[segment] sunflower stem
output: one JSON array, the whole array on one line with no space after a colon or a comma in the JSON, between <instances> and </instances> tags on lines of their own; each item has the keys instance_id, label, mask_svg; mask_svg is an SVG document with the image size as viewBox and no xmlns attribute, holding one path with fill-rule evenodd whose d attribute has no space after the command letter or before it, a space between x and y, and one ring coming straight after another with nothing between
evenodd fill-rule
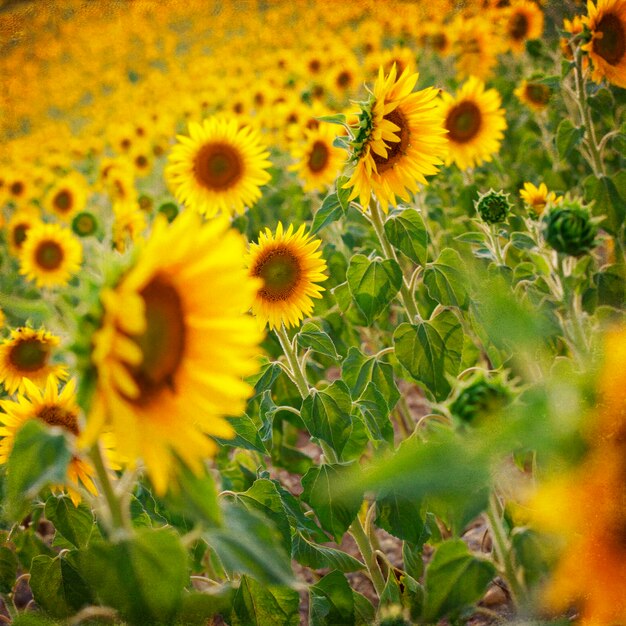
<instances>
[{"instance_id":1,"label":"sunflower stem","mask_svg":"<svg viewBox=\"0 0 626 626\"><path fill-rule=\"evenodd\" d=\"M363 558L373 585L380 599L385 589L385 581L374 551L369 538L365 532L358 515L350 526L349 531L356 543Z\"/></svg>"},{"instance_id":2,"label":"sunflower stem","mask_svg":"<svg viewBox=\"0 0 626 626\"><path fill-rule=\"evenodd\" d=\"M124 514L120 500L116 495L108 472L105 466L100 448L97 442L91 449L89 455L93 463L102 492L107 502L110 517L111 535L120 530L130 531L130 526L127 518Z\"/></svg>"},{"instance_id":3,"label":"sunflower stem","mask_svg":"<svg viewBox=\"0 0 626 626\"><path fill-rule=\"evenodd\" d=\"M297 387L299 392L303 399L309 395L309 387L304 373L298 360L295 348L288 336L284 324L274 330L275 332L289 365L293 377L292 378Z\"/></svg>"},{"instance_id":4,"label":"sunflower stem","mask_svg":"<svg viewBox=\"0 0 626 626\"><path fill-rule=\"evenodd\" d=\"M586 128L585 138L591 157L590 164L596 177L601 175L605 175L604 165L600 153L596 137L594 125L587 99L585 88L582 64L583 52L580 45L576 48L575 57L575 64L574 68L576 89L576 94L581 116L581 120L584 124Z\"/></svg>"},{"instance_id":5,"label":"sunflower stem","mask_svg":"<svg viewBox=\"0 0 626 626\"><path fill-rule=\"evenodd\" d=\"M493 540L495 553L501 570L501 573L505 579L514 605L518 608L525 596L525 592L522 584L518 576L512 557L512 551L502 522L500 509L496 495L492 494L489 501L489 505L486 513Z\"/></svg>"},{"instance_id":6,"label":"sunflower stem","mask_svg":"<svg viewBox=\"0 0 626 626\"><path fill-rule=\"evenodd\" d=\"M370 210L371 222L384 253L387 259L393 260L398 264L398 259L394 249L388 240L384 231L383 219L377 201L372 201L369 206ZM412 292L403 274L400 290L402 303L411 323L421 318Z\"/></svg>"}]
</instances>

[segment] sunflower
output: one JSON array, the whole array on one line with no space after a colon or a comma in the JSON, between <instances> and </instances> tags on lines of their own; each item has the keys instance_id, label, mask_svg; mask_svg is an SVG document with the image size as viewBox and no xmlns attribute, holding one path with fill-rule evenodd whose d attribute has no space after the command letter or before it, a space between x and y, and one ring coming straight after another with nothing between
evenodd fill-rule
<instances>
[{"instance_id":1,"label":"sunflower","mask_svg":"<svg viewBox=\"0 0 626 626\"><path fill-rule=\"evenodd\" d=\"M389 203L396 205L396 195L404 200L409 200L409 192L416 192L419 184L428 184L425 175L436 174L446 152L446 142L443 118L435 101L439 90L431 88L412 93L419 74L411 74L408 67L397 80L395 66L386 78L381 68L374 89L372 102L362 110L356 135L351 144L353 149L352 159L356 161L352 175L344 187L352 189L349 200L359 196L362 208L367 209L372 190L386 213Z\"/></svg>"},{"instance_id":2,"label":"sunflower","mask_svg":"<svg viewBox=\"0 0 626 626\"><path fill-rule=\"evenodd\" d=\"M206 436L231 437L233 431L223 416L241 414L252 389L241 380L258 369L256 356L262 335L251 317L241 313L250 307L260 281L249 278L242 264L246 244L240 234L229 228L225 217L204 223L194 211L181 213L169 226L166 219L157 217L150 237L140 249L136 262L113 288L104 291L101 298L104 310L101 326L93 338L94 350L92 358L98 373L97 388L84 437L85 444L92 442L105 425L110 424L120 455L133 463L141 457L158 494L165 493L177 457L195 471L200 471L204 460L217 446Z\"/></svg>"},{"instance_id":3,"label":"sunflower","mask_svg":"<svg viewBox=\"0 0 626 626\"><path fill-rule=\"evenodd\" d=\"M79 240L74 236L70 230L57 224L40 223L30 229L19 255L20 265L20 273L25 275L27 279L35 281L37 287L48 287L65 285L78 270L82 261L82 247Z\"/></svg>"},{"instance_id":4,"label":"sunflower","mask_svg":"<svg viewBox=\"0 0 626 626\"><path fill-rule=\"evenodd\" d=\"M64 220L67 220L77 213L83 210L86 204L88 191L86 183L83 177L76 173L72 173L57 182L48 192L44 200L44 205L45 209Z\"/></svg>"},{"instance_id":5,"label":"sunflower","mask_svg":"<svg viewBox=\"0 0 626 626\"><path fill-rule=\"evenodd\" d=\"M596 6L589 0L587 5L588 9L588 16L583 19L592 36L591 41L581 48L587 51L593 65L592 79L596 82L600 82L605 77L609 83L626 89L626 0L598 0Z\"/></svg>"},{"instance_id":6,"label":"sunflower","mask_svg":"<svg viewBox=\"0 0 626 626\"><path fill-rule=\"evenodd\" d=\"M455 65L457 77L461 79L473 76L486 80L491 76L493 69L497 62L497 56L502 47L500 33L496 31L490 21L482 17L474 17L470 18L458 17L452 24L450 28L450 34L452 41L452 51L455 57Z\"/></svg>"},{"instance_id":7,"label":"sunflower","mask_svg":"<svg viewBox=\"0 0 626 626\"><path fill-rule=\"evenodd\" d=\"M271 165L267 158L269 154L261 144L256 132L249 127L239 128L236 119L210 118L201 125L191 122L189 126L189 137L178 135L179 142L170 153L166 174L176 197L181 202L210 217L220 212L226 213L243 212L246 206L252 206L261 196L260 187L271 179L266 169Z\"/></svg>"},{"instance_id":8,"label":"sunflower","mask_svg":"<svg viewBox=\"0 0 626 626\"><path fill-rule=\"evenodd\" d=\"M51 352L59 343L59 338L44 329L36 330L26 327L20 327L11 331L10 336L0 343L0 381L8 394L24 391L24 380L27 379L39 386L43 386L50 375L57 379L67 379L67 369L64 365L50 363Z\"/></svg>"},{"instance_id":9,"label":"sunflower","mask_svg":"<svg viewBox=\"0 0 626 626\"><path fill-rule=\"evenodd\" d=\"M114 219L112 231L114 247L121 252L125 251L129 242L133 243L139 239L146 228L147 222L146 213L141 208L137 200L130 199L125 201L119 200L113 203L113 211Z\"/></svg>"},{"instance_id":10,"label":"sunflower","mask_svg":"<svg viewBox=\"0 0 626 626\"><path fill-rule=\"evenodd\" d=\"M523 103L535 111L540 112L545 110L548 104L552 94L550 87L546 84L530 81L524 79L514 91L515 96Z\"/></svg>"},{"instance_id":11,"label":"sunflower","mask_svg":"<svg viewBox=\"0 0 626 626\"><path fill-rule=\"evenodd\" d=\"M462 169L474 167L491 160L492 156L499 151L504 129L507 127L504 110L500 108L501 98L498 92L494 89L485 90L483 82L475 77L470 77L453 96L442 92L442 111L445 121L445 127L448 131L449 149L446 164L455 163Z\"/></svg>"},{"instance_id":12,"label":"sunflower","mask_svg":"<svg viewBox=\"0 0 626 626\"><path fill-rule=\"evenodd\" d=\"M5 400L0 402L0 465L7 462L12 449L17 432L29 419L38 419L50 426L59 427L75 436L79 435L79 409L75 399L75 380L71 379L59 394L56 377L50 376L47 380L43 393L37 386L28 379L24 380L25 394L18 396L17 401ZM67 491L76 507L82 498L78 490L82 487L93 495L97 495L97 490L93 481L95 471L89 462L73 455L67 469L67 484L63 486L55 486L52 490L63 489Z\"/></svg>"},{"instance_id":13,"label":"sunflower","mask_svg":"<svg viewBox=\"0 0 626 626\"><path fill-rule=\"evenodd\" d=\"M345 158L345 153L340 149L332 145L336 135L336 130L329 125L323 125L315 129L306 129L304 142L292 150L292 155L298 162L288 168L297 172L304 182L303 187L305 191L323 191L332 185L342 168Z\"/></svg>"},{"instance_id":14,"label":"sunflower","mask_svg":"<svg viewBox=\"0 0 626 626\"><path fill-rule=\"evenodd\" d=\"M537 187L529 182L525 182L522 190L520 190L519 195L529 208L535 218L541 216L547 204L556 204L563 199L556 196L555 192L548 191L547 186L543 182Z\"/></svg>"},{"instance_id":15,"label":"sunflower","mask_svg":"<svg viewBox=\"0 0 626 626\"><path fill-rule=\"evenodd\" d=\"M518 0L505 10L505 24L504 29L506 33L507 41L511 49L515 54L519 54L524 51L526 41L539 38L543 32L544 16L542 10L534 3L527 0Z\"/></svg>"},{"instance_id":16,"label":"sunflower","mask_svg":"<svg viewBox=\"0 0 626 626\"><path fill-rule=\"evenodd\" d=\"M317 284L329 278L323 274L327 266L318 249L322 241L306 234L304 224L294 233L292 224L285 232L280 221L274 235L269 228L260 233L258 243L251 243L246 260L249 276L263 279L263 285L258 291L252 307L253 312L262 326L269 324L269 329L278 329L283 325L288 328L299 325L303 318L311 314L314 306L311 298L321 298L321 293L325 289Z\"/></svg>"},{"instance_id":17,"label":"sunflower","mask_svg":"<svg viewBox=\"0 0 626 626\"><path fill-rule=\"evenodd\" d=\"M15 212L12 216L7 225L7 237L9 246L9 250L14 256L18 256L27 237L28 231L34 226L40 223L40 218L37 212L33 210L22 209Z\"/></svg>"}]
</instances>

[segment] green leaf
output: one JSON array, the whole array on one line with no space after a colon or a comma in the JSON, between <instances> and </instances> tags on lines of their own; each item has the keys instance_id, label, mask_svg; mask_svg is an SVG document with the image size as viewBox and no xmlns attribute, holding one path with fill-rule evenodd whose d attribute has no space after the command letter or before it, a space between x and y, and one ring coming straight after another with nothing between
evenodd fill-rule
<instances>
[{"instance_id":1,"label":"green leaf","mask_svg":"<svg viewBox=\"0 0 626 626\"><path fill-rule=\"evenodd\" d=\"M376 612L372 604L365 596L358 592L354 591L352 592L354 604L355 626L371 626L375 621Z\"/></svg>"},{"instance_id":2,"label":"green leaf","mask_svg":"<svg viewBox=\"0 0 626 626\"><path fill-rule=\"evenodd\" d=\"M17 563L17 557L14 551L5 546L0 546L0 593L10 593L16 581Z\"/></svg>"},{"instance_id":3,"label":"green leaf","mask_svg":"<svg viewBox=\"0 0 626 626\"><path fill-rule=\"evenodd\" d=\"M323 201L321 206L316 212L313 219L311 230L311 234L315 234L324 227L333 222L341 218L344 214L344 210L340 201L337 192L332 192Z\"/></svg>"},{"instance_id":4,"label":"green leaf","mask_svg":"<svg viewBox=\"0 0 626 626\"><path fill-rule=\"evenodd\" d=\"M479 600L484 593L489 583L496 574L495 566L489 561L472 555L467 546L461 539L444 542L438 547L432 560L426 568L425 581L426 598L424 609L424 619L429 620L435 620L448 615L457 615L464 609Z\"/></svg>"},{"instance_id":5,"label":"green leaf","mask_svg":"<svg viewBox=\"0 0 626 626\"><path fill-rule=\"evenodd\" d=\"M626 219L626 172L622 171L612 177L602 176L598 178L591 176L584 180L585 196L586 200L593 203L592 209L595 216L601 216L605 217L602 225L610 234L617 235L623 227Z\"/></svg>"},{"instance_id":6,"label":"green leaf","mask_svg":"<svg viewBox=\"0 0 626 626\"><path fill-rule=\"evenodd\" d=\"M187 555L178 535L170 528L156 529L138 529L132 537L113 543L92 540L88 548L79 554L81 573L101 602L118 610L123 618L133 624L142 625L148 623L170 623L181 605L184 589L188 582Z\"/></svg>"},{"instance_id":7,"label":"green leaf","mask_svg":"<svg viewBox=\"0 0 626 626\"><path fill-rule=\"evenodd\" d=\"M547 540L546 537L529 528L516 528L511 535L511 541L515 556L516 562L522 566L526 584L530 586L538 584L542 579L547 576L556 559L558 552L554 545Z\"/></svg>"},{"instance_id":8,"label":"green leaf","mask_svg":"<svg viewBox=\"0 0 626 626\"><path fill-rule=\"evenodd\" d=\"M260 373L257 376L246 379L249 383L254 385L255 395L259 395L265 391L270 389L275 381L281 373L281 369L278 363L271 361L267 361L262 365Z\"/></svg>"},{"instance_id":9,"label":"green leaf","mask_svg":"<svg viewBox=\"0 0 626 626\"><path fill-rule=\"evenodd\" d=\"M226 439L215 437L216 441L225 446L242 448L259 452L266 455L268 451L260 435L258 427L249 416L244 414L238 417L232 417L226 418L236 432L234 439Z\"/></svg>"},{"instance_id":10,"label":"green leaf","mask_svg":"<svg viewBox=\"0 0 626 626\"><path fill-rule=\"evenodd\" d=\"M356 403L362 415L370 437L374 441L380 442L384 441L393 445L394 432L390 417L390 410L386 400L378 389L375 383L371 382L365 389L359 398Z\"/></svg>"},{"instance_id":11,"label":"green leaf","mask_svg":"<svg viewBox=\"0 0 626 626\"><path fill-rule=\"evenodd\" d=\"M557 129L556 140L556 145L559 156L561 160L565 160L576 146L582 141L585 131L585 127L575 127L569 119L565 118L560 123Z\"/></svg>"},{"instance_id":12,"label":"green leaf","mask_svg":"<svg viewBox=\"0 0 626 626\"><path fill-rule=\"evenodd\" d=\"M217 614L226 615L230 613L234 595L234 591L230 584L218 587L211 587L209 591L201 593L199 592L193 592L184 594L180 609L173 624L194 624L208 624L210 618Z\"/></svg>"},{"instance_id":13,"label":"green leaf","mask_svg":"<svg viewBox=\"0 0 626 626\"><path fill-rule=\"evenodd\" d=\"M337 352L334 344L330 336L325 332L316 324L312 322L306 322L301 328L297 336L298 345L303 348L310 348L317 353L331 357L332 359L339 360L340 357Z\"/></svg>"},{"instance_id":14,"label":"green leaf","mask_svg":"<svg viewBox=\"0 0 626 626\"><path fill-rule=\"evenodd\" d=\"M431 321L425 321L415 325L404 323L397 328L393 336L396 358L416 381L423 383L437 401L445 400L451 391L451 386L446 375L453 377L457 375L461 362L464 337L462 327L455 314L450 311L444 311Z\"/></svg>"},{"instance_id":15,"label":"green leaf","mask_svg":"<svg viewBox=\"0 0 626 626\"><path fill-rule=\"evenodd\" d=\"M66 471L71 455L64 434L55 434L58 429L50 429L38 420L33 419L27 421L17 434L9 457L6 481L6 505L5 514L9 521L20 521L29 510L30 501L48 484L63 484L66 479Z\"/></svg>"},{"instance_id":16,"label":"green leaf","mask_svg":"<svg viewBox=\"0 0 626 626\"><path fill-rule=\"evenodd\" d=\"M469 295L466 288L467 281L463 267L463 262L458 252L450 248L445 248L440 254L436 261L427 265L425 270L423 279L431 298L444 306L452 306L466 309L469 303Z\"/></svg>"},{"instance_id":17,"label":"green leaf","mask_svg":"<svg viewBox=\"0 0 626 626\"><path fill-rule=\"evenodd\" d=\"M70 551L54 558L44 555L34 558L31 565L29 582L34 598L38 605L53 617L62 618L73 614L86 605L92 603L92 595L87 584L79 574L76 551Z\"/></svg>"},{"instance_id":18,"label":"green leaf","mask_svg":"<svg viewBox=\"0 0 626 626\"><path fill-rule=\"evenodd\" d=\"M311 626L351 626L355 624L354 606L355 602L352 590L344 575L338 571L332 571L310 588L310 609L309 614Z\"/></svg>"},{"instance_id":19,"label":"green leaf","mask_svg":"<svg viewBox=\"0 0 626 626\"><path fill-rule=\"evenodd\" d=\"M318 545L304 538L300 533L296 533L293 540L293 546L292 557L302 565L315 569L329 568L343 572L352 572L365 569L365 565L353 557L342 551L334 548Z\"/></svg>"},{"instance_id":20,"label":"green leaf","mask_svg":"<svg viewBox=\"0 0 626 626\"><path fill-rule=\"evenodd\" d=\"M351 413L352 405L349 389L343 381L338 380L323 390L312 389L310 394L303 402L301 412L302 419L311 435L326 442L340 455L350 436L352 429Z\"/></svg>"},{"instance_id":21,"label":"green leaf","mask_svg":"<svg viewBox=\"0 0 626 626\"><path fill-rule=\"evenodd\" d=\"M212 476L204 470L201 475L197 475L182 462L176 477L176 482L168 491L164 499L168 510L195 522L201 523L205 525L221 525L221 513L217 498L217 491Z\"/></svg>"},{"instance_id":22,"label":"green leaf","mask_svg":"<svg viewBox=\"0 0 626 626\"><path fill-rule=\"evenodd\" d=\"M283 540L283 546L287 553L291 553L291 532L286 510L277 489L275 483L268 479L263 478L255 481L253 485L245 492L237 494L237 499L244 504L248 510L253 509L258 511L271 520L281 535Z\"/></svg>"},{"instance_id":23,"label":"green leaf","mask_svg":"<svg viewBox=\"0 0 626 626\"><path fill-rule=\"evenodd\" d=\"M82 502L78 506L74 506L70 498L66 496L53 496L49 497L45 504L45 516L54 526L57 532L66 540L76 548L82 548L86 547L95 528L95 519L89 507Z\"/></svg>"},{"instance_id":24,"label":"green leaf","mask_svg":"<svg viewBox=\"0 0 626 626\"><path fill-rule=\"evenodd\" d=\"M343 114L337 113L339 114L319 116L314 119L323 122L332 124L345 125L346 123L346 116Z\"/></svg>"},{"instance_id":25,"label":"green leaf","mask_svg":"<svg viewBox=\"0 0 626 626\"><path fill-rule=\"evenodd\" d=\"M30 569L31 563L34 558L40 555L44 555L52 557L56 556L56 552L49 547L34 531L32 527L26 530L18 530L12 534L12 538L16 548L16 552L19 563L26 570Z\"/></svg>"},{"instance_id":26,"label":"green leaf","mask_svg":"<svg viewBox=\"0 0 626 626\"><path fill-rule=\"evenodd\" d=\"M210 529L204 535L207 542L217 554L229 575L246 574L265 584L289 584L293 581L290 558L284 549L282 537L270 520L256 511L246 509L239 505L231 505L225 508L223 515L225 523L223 528Z\"/></svg>"},{"instance_id":27,"label":"green leaf","mask_svg":"<svg viewBox=\"0 0 626 626\"><path fill-rule=\"evenodd\" d=\"M376 259L372 260L361 254L352 256L346 275L351 294L358 308L370 324L388 307L392 299L398 292L402 283L402 270L394 260L388 259Z\"/></svg>"},{"instance_id":28,"label":"green leaf","mask_svg":"<svg viewBox=\"0 0 626 626\"><path fill-rule=\"evenodd\" d=\"M391 244L413 261L423 266L426 264L428 256L428 243L429 239L425 224L419 212L413 209L406 208L396 213L392 213L386 221L384 225L384 230L387 237Z\"/></svg>"},{"instance_id":29,"label":"green leaf","mask_svg":"<svg viewBox=\"0 0 626 626\"><path fill-rule=\"evenodd\" d=\"M296 626L300 623L299 608L300 599L298 592L287 587L267 586L261 584L245 574L241 579L239 587L234 596L230 622L232 626L265 626L269 624L280 626Z\"/></svg>"},{"instance_id":30,"label":"green leaf","mask_svg":"<svg viewBox=\"0 0 626 626\"><path fill-rule=\"evenodd\" d=\"M533 249L537 247L535 240L529 235L525 233L521 232L512 232L511 235L511 245L518 249L523 250L528 250Z\"/></svg>"},{"instance_id":31,"label":"green leaf","mask_svg":"<svg viewBox=\"0 0 626 626\"><path fill-rule=\"evenodd\" d=\"M347 212L350 205L350 203L348 199L351 193L352 189L350 188L344 188L350 177L342 175L337 178L335 186L336 186L338 200L345 214Z\"/></svg>"},{"instance_id":32,"label":"green leaf","mask_svg":"<svg viewBox=\"0 0 626 626\"><path fill-rule=\"evenodd\" d=\"M297 531L304 534L308 537L320 541L326 541L327 537L312 519L303 513L302 506L299 499L297 498L281 485L279 481L273 481L281 498L291 525Z\"/></svg>"},{"instance_id":33,"label":"green leaf","mask_svg":"<svg viewBox=\"0 0 626 626\"><path fill-rule=\"evenodd\" d=\"M347 356L342 363L342 378L351 390L352 398L356 400L360 398L369 385L373 382L387 403L390 410L395 406L400 397L400 393L394 379L392 366L388 363L382 361L375 356L366 356L355 347L350 347Z\"/></svg>"},{"instance_id":34,"label":"green leaf","mask_svg":"<svg viewBox=\"0 0 626 626\"><path fill-rule=\"evenodd\" d=\"M336 489L341 486L346 476L350 475L349 467L342 465L331 465L325 464L318 467L311 468L302 479L303 492L301 496L302 500L309 504L316 514L322 527L333 536L338 543L356 516L360 507L362 499L359 495L352 494L348 497L335 497Z\"/></svg>"},{"instance_id":35,"label":"green leaf","mask_svg":"<svg viewBox=\"0 0 626 626\"><path fill-rule=\"evenodd\" d=\"M428 538L430 534L422 519L419 501L402 495L392 491L386 491L378 495L376 499L376 525L398 538L409 542L415 545L422 545Z\"/></svg>"}]
</instances>

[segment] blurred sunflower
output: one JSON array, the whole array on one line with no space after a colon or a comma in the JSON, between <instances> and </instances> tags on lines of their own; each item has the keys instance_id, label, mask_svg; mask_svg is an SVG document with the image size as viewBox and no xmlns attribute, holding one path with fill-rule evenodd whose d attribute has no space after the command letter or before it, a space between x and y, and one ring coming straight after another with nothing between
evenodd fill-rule
<instances>
[{"instance_id":1,"label":"blurred sunflower","mask_svg":"<svg viewBox=\"0 0 626 626\"><path fill-rule=\"evenodd\" d=\"M14 212L7 225L7 237L9 246L9 250L14 256L18 256L27 237L28 231L34 226L40 223L40 218L37 212L33 210L28 210L22 209Z\"/></svg>"},{"instance_id":2,"label":"blurred sunflower","mask_svg":"<svg viewBox=\"0 0 626 626\"><path fill-rule=\"evenodd\" d=\"M21 327L11 331L10 336L0 343L0 381L8 394L23 392L25 388L24 383L26 378L41 387L45 384L49 376L53 376L55 380L67 378L67 369L64 365L49 363L53 348L59 346L59 338L44 329L36 330L26 327Z\"/></svg>"},{"instance_id":3,"label":"blurred sunflower","mask_svg":"<svg viewBox=\"0 0 626 626\"><path fill-rule=\"evenodd\" d=\"M343 187L352 189L349 200L359 196L362 209L367 210L372 191L386 213L389 203L396 205L396 195L404 200L409 200L409 192L416 192L420 184L427 185L426 175L436 174L446 152L446 138L442 115L435 101L438 89L428 88L412 93L419 74L411 74L408 67L396 81L395 65L389 75L385 76L381 68L374 87L372 99L362 110L359 116L359 124L351 143L354 168L350 178Z\"/></svg>"},{"instance_id":4,"label":"blurred sunflower","mask_svg":"<svg viewBox=\"0 0 626 626\"><path fill-rule=\"evenodd\" d=\"M539 217L543 212L547 204L555 204L561 201L562 198L556 196L555 192L548 191L547 186L543 182L537 187L529 182L525 182L522 189L519 193L521 198L532 211L534 217Z\"/></svg>"},{"instance_id":5,"label":"blurred sunflower","mask_svg":"<svg viewBox=\"0 0 626 626\"><path fill-rule=\"evenodd\" d=\"M110 425L119 453L132 463L141 457L157 493L164 494L178 458L196 472L201 470L204 459L215 451L216 445L207 435L230 438L234 432L223 416L241 414L252 389L241 380L258 369L256 358L261 335L252 317L243 314L250 306L260 282L248 276L242 264L246 244L239 233L229 228L225 218L204 223L194 211L180 214L169 226L164 218L156 218L151 236L142 247L135 263L114 287L103 292L104 318L93 339L94 349L92 357L98 373L97 388L84 437L85 443L93 442L105 425Z\"/></svg>"},{"instance_id":6,"label":"blurred sunflower","mask_svg":"<svg viewBox=\"0 0 626 626\"><path fill-rule=\"evenodd\" d=\"M303 182L304 191L323 191L333 184L342 167L346 157L344 151L334 146L333 142L336 136L336 130L326 123L315 129L306 129L304 142L292 149L292 157L298 161L288 169L296 171Z\"/></svg>"},{"instance_id":7,"label":"blurred sunflower","mask_svg":"<svg viewBox=\"0 0 626 626\"><path fill-rule=\"evenodd\" d=\"M548 105L552 92L548 85L531 81L524 79L514 91L515 96L530 108L537 112L544 111Z\"/></svg>"},{"instance_id":8,"label":"blurred sunflower","mask_svg":"<svg viewBox=\"0 0 626 626\"><path fill-rule=\"evenodd\" d=\"M591 41L581 48L587 51L593 65L592 79L596 82L600 82L604 77L609 82L619 87L626 88L626 0L598 0L595 5L589 0L587 4L588 16L582 20L591 33Z\"/></svg>"},{"instance_id":9,"label":"blurred sunflower","mask_svg":"<svg viewBox=\"0 0 626 626\"><path fill-rule=\"evenodd\" d=\"M80 242L68 228L64 228L57 224L39 223L28 230L28 234L19 254L20 266L20 272L29 280L35 281L37 287L49 287L65 285L79 269L82 261L82 247Z\"/></svg>"},{"instance_id":10,"label":"blurred sunflower","mask_svg":"<svg viewBox=\"0 0 626 626\"><path fill-rule=\"evenodd\" d=\"M142 210L138 201L131 199L128 200L120 200L113 203L113 211L114 219L112 231L113 243L116 249L121 252L125 251L129 243L137 242L147 227L147 220L145 211Z\"/></svg>"},{"instance_id":11,"label":"blurred sunflower","mask_svg":"<svg viewBox=\"0 0 626 626\"><path fill-rule=\"evenodd\" d=\"M526 0L517 0L504 10L505 27L504 28L509 46L514 53L519 54L525 50L526 41L539 38L543 34L544 17L542 9L533 2Z\"/></svg>"},{"instance_id":12,"label":"blurred sunflower","mask_svg":"<svg viewBox=\"0 0 626 626\"><path fill-rule=\"evenodd\" d=\"M169 155L169 164L166 168L166 175L177 199L210 218L220 212L230 214L234 212L242 213L246 206L252 206L261 196L260 187L270 181L270 175L266 170L271 164L267 159L269 154L260 142L256 132L249 127L239 128L236 119L210 118L201 125L191 122L189 126L189 136L178 135L179 142Z\"/></svg>"},{"instance_id":13,"label":"blurred sunflower","mask_svg":"<svg viewBox=\"0 0 626 626\"><path fill-rule=\"evenodd\" d=\"M75 396L75 379L70 379L59 394L56 377L50 376L47 380L43 392L27 378L24 382L24 395L19 395L16 401L6 400L0 402L0 465L7 463L14 444L15 436L26 421L37 418L49 426L59 427L75 436L79 435L79 410ZM67 491L76 507L81 500L79 488L83 488L93 495L98 495L93 479L95 471L89 462L73 455L67 469L67 484L53 486L54 490L59 489Z\"/></svg>"},{"instance_id":14,"label":"blurred sunflower","mask_svg":"<svg viewBox=\"0 0 626 626\"><path fill-rule=\"evenodd\" d=\"M507 127L504 110L500 108L501 98L498 92L494 89L485 90L483 82L475 77L470 77L456 93L454 97L443 92L441 109L445 120L445 127L448 131L448 149L447 164L454 162L462 169L471 168L491 159L499 150L504 131Z\"/></svg>"},{"instance_id":15,"label":"blurred sunflower","mask_svg":"<svg viewBox=\"0 0 626 626\"><path fill-rule=\"evenodd\" d=\"M258 243L252 243L246 258L246 266L251 277L262 279L263 284L258 290L252 306L252 311L262 326L269 324L269 329L278 329L283 325L288 328L299 325L303 318L312 314L314 304L311 298L321 298L321 293L325 289L317 284L329 278L322 273L328 268L318 249L322 241L305 234L304 224L294 233L292 224L285 232L280 221L274 235L269 228L260 233Z\"/></svg>"},{"instance_id":16,"label":"blurred sunflower","mask_svg":"<svg viewBox=\"0 0 626 626\"><path fill-rule=\"evenodd\" d=\"M69 175L57 181L48 192L45 197L43 205L46 210L64 220L70 219L77 213L83 210L86 204L88 189L84 178L79 174L73 172Z\"/></svg>"}]
</instances>

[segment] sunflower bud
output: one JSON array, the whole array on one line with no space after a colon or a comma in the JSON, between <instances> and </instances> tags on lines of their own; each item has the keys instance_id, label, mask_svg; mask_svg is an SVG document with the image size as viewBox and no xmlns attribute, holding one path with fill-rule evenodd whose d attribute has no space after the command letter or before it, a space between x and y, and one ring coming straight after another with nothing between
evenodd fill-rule
<instances>
[{"instance_id":1,"label":"sunflower bud","mask_svg":"<svg viewBox=\"0 0 626 626\"><path fill-rule=\"evenodd\" d=\"M558 252L578 257L588 253L596 244L597 226L588 209L575 200L565 201L551 209L543 218L543 234L546 241L552 248Z\"/></svg>"},{"instance_id":2,"label":"sunflower bud","mask_svg":"<svg viewBox=\"0 0 626 626\"><path fill-rule=\"evenodd\" d=\"M165 215L165 216L170 224L177 216L179 211L178 207L175 203L171 202L166 202L159 207L158 212Z\"/></svg>"},{"instance_id":3,"label":"sunflower bud","mask_svg":"<svg viewBox=\"0 0 626 626\"><path fill-rule=\"evenodd\" d=\"M491 189L484 194L480 194L478 200L473 203L482 220L488 224L495 224L505 221L511 209L511 205L508 199L508 194Z\"/></svg>"},{"instance_id":4,"label":"sunflower bud","mask_svg":"<svg viewBox=\"0 0 626 626\"><path fill-rule=\"evenodd\" d=\"M99 228L98 222L95 216L91 212L85 211L79 213L73 218L71 226L74 233L80 237L88 237L96 234Z\"/></svg>"},{"instance_id":5,"label":"sunflower bud","mask_svg":"<svg viewBox=\"0 0 626 626\"><path fill-rule=\"evenodd\" d=\"M450 411L453 416L466 423L474 423L496 413L509 403L511 398L511 392L501 380L490 380L481 375L462 389L450 407Z\"/></svg>"}]
</instances>

